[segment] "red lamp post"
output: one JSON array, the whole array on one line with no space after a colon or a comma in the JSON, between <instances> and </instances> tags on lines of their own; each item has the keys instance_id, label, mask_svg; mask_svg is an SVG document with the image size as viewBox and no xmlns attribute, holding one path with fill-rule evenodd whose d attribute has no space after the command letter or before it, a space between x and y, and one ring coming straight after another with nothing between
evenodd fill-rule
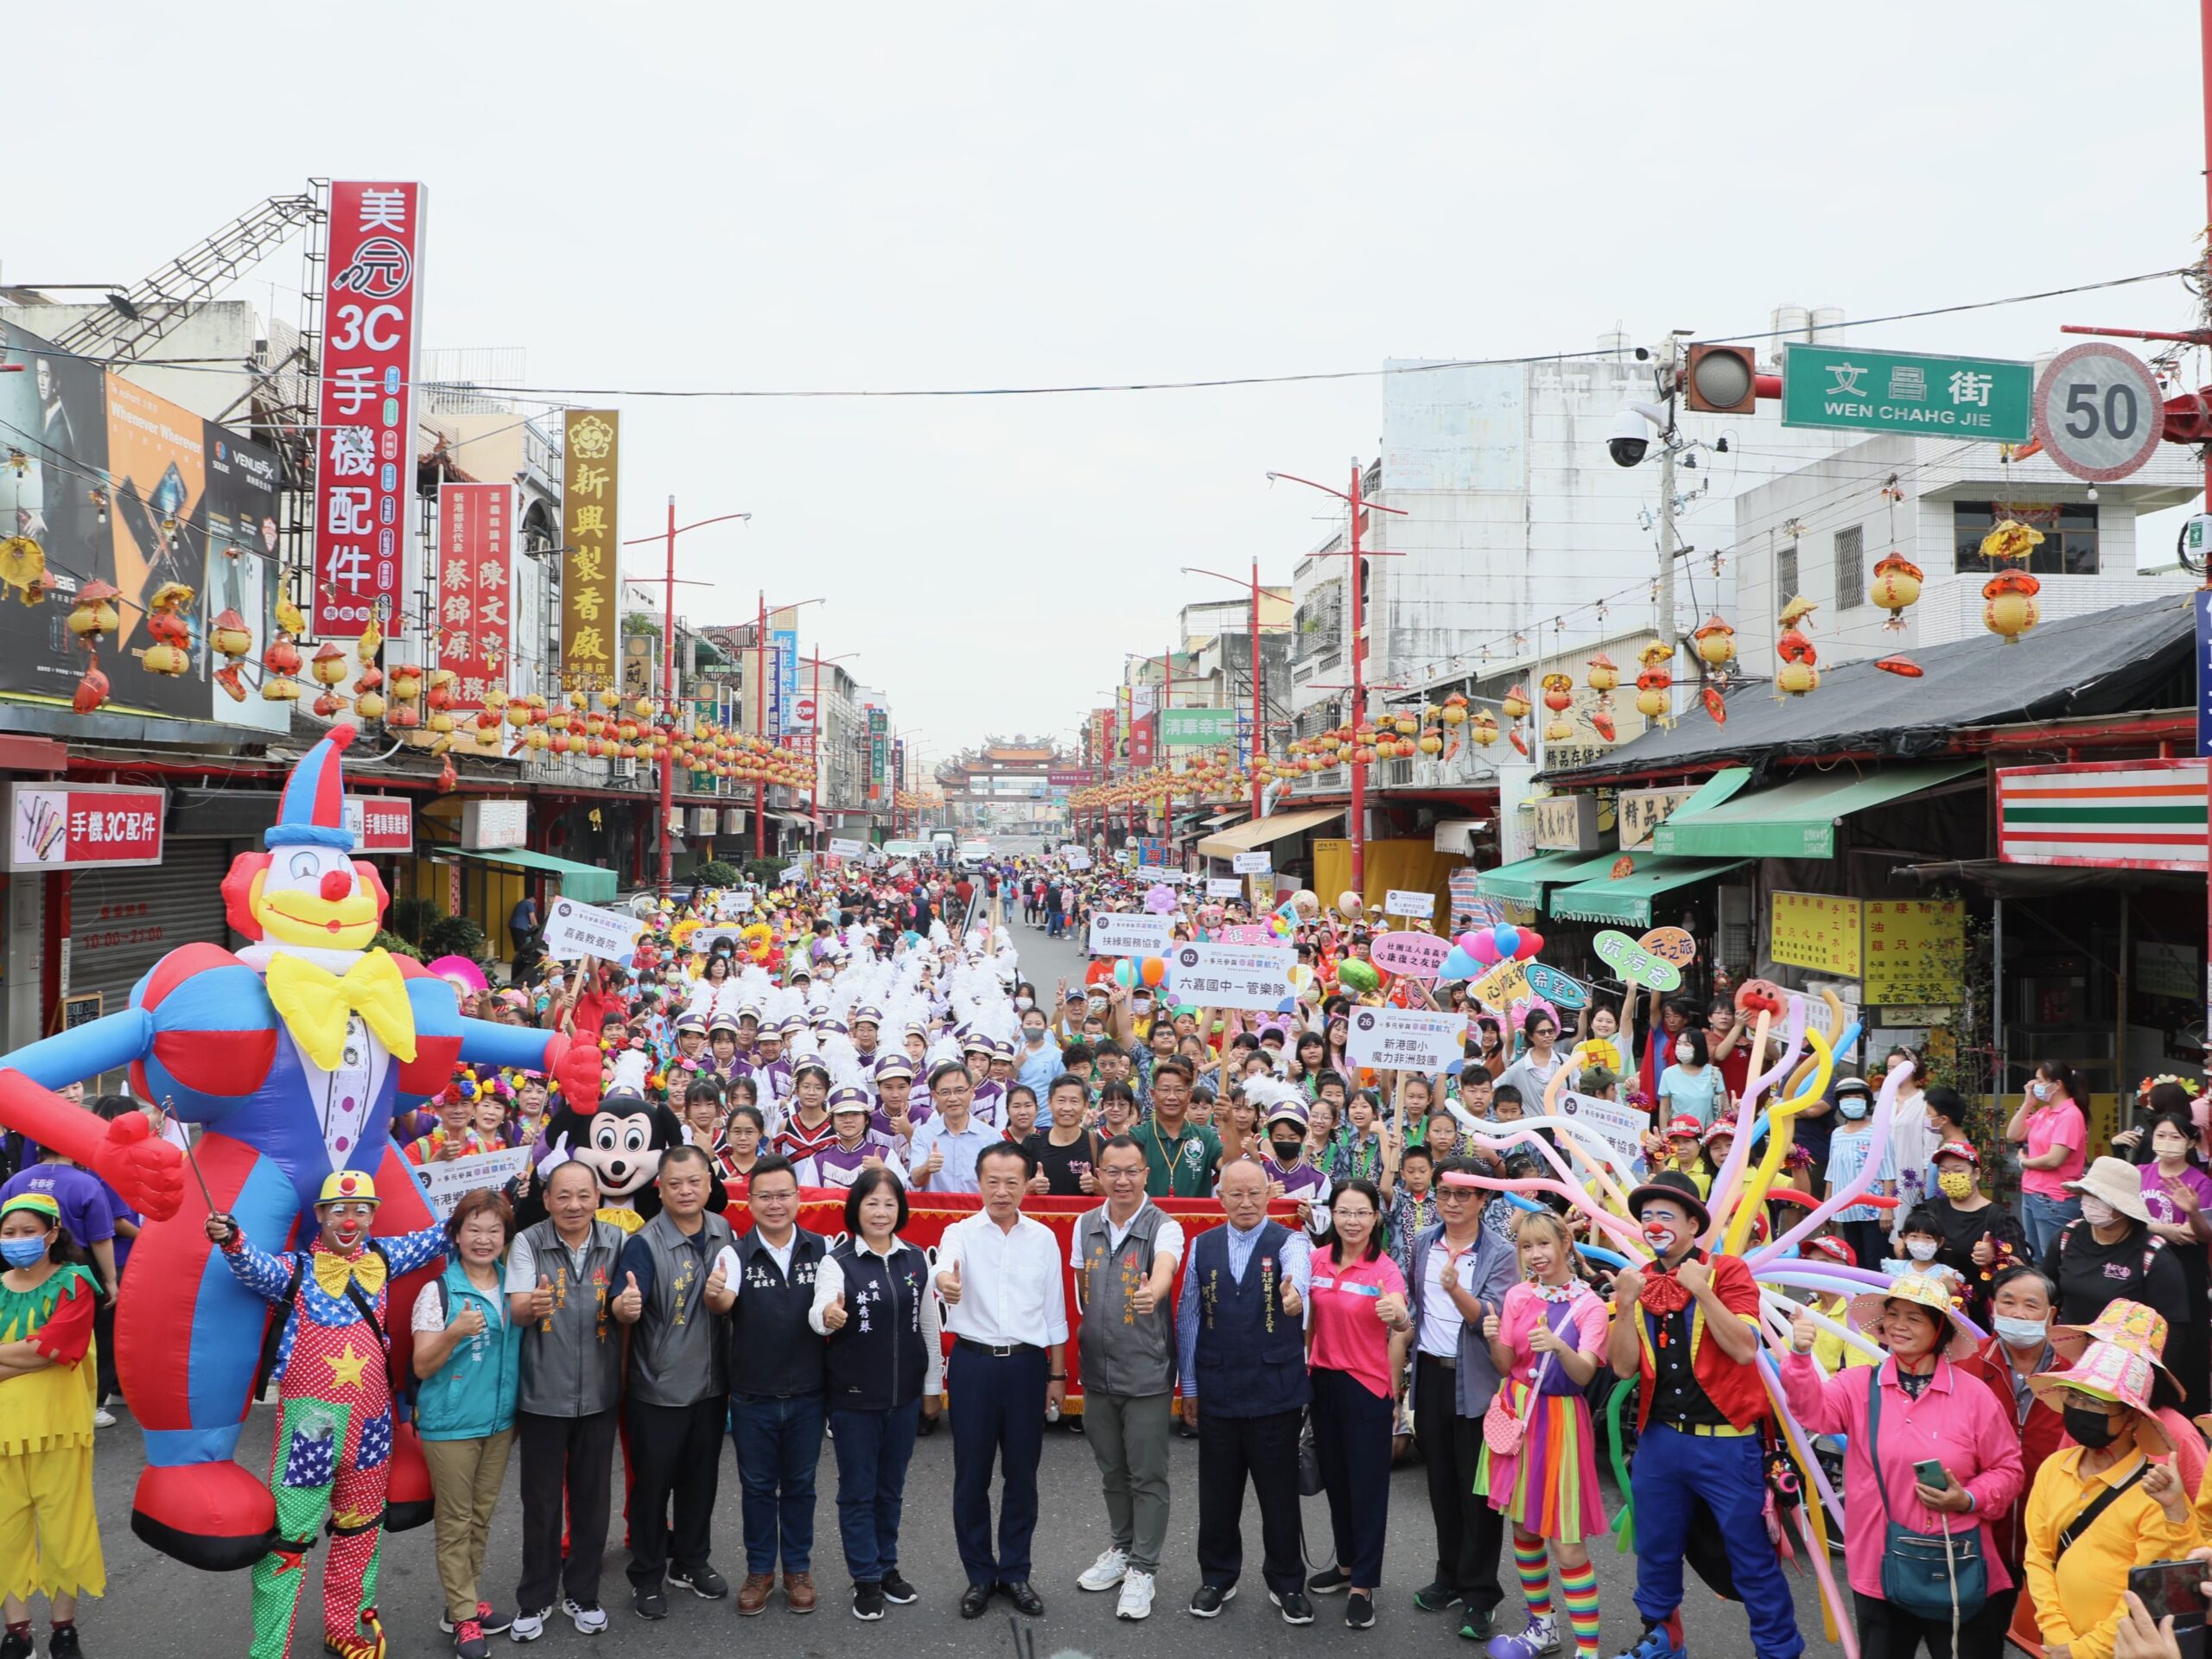
<instances>
[{"instance_id":1,"label":"red lamp post","mask_svg":"<svg viewBox=\"0 0 2212 1659\"><path fill-rule=\"evenodd\" d=\"M765 741L771 737L766 729L768 690L766 675L766 622L770 610L795 612L807 605L825 602L820 596L770 608L765 601L765 590L757 590L759 606L756 629L755 695L756 734ZM766 859L766 780L756 779L755 799L755 858Z\"/></svg>"},{"instance_id":2,"label":"red lamp post","mask_svg":"<svg viewBox=\"0 0 2212 1659\"><path fill-rule=\"evenodd\" d=\"M1251 738L1247 763L1251 772L1251 814L1255 821L1262 815L1262 787L1257 766L1263 752L1264 725L1260 634L1260 605L1261 591L1257 560L1253 559L1249 581L1250 670L1252 683ZM1184 573L1203 575L1244 586L1243 580L1207 569L1183 566Z\"/></svg>"}]
</instances>

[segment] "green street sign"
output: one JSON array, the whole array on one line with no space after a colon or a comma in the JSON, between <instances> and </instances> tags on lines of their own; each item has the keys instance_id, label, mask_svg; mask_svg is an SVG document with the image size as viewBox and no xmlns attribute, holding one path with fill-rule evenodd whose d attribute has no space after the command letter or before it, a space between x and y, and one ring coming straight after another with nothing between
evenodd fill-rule
<instances>
[{"instance_id":1,"label":"green street sign","mask_svg":"<svg viewBox=\"0 0 2212 1659\"><path fill-rule=\"evenodd\" d=\"M1791 343L1785 347L1782 421L1784 425L1912 434L2005 442L2024 442L2031 434L2034 368L2031 363L1853 349L1833 346Z\"/></svg>"},{"instance_id":2,"label":"green street sign","mask_svg":"<svg viewBox=\"0 0 2212 1659\"><path fill-rule=\"evenodd\" d=\"M1160 713L1160 741L1163 747L1216 747L1228 744L1235 740L1236 710L1224 708L1166 709Z\"/></svg>"}]
</instances>

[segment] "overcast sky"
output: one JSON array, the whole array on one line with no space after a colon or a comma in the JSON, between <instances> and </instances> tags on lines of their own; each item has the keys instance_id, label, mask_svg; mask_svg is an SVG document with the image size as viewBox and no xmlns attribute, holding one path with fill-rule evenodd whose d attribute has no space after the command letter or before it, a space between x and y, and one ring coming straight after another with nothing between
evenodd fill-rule
<instances>
[{"instance_id":1,"label":"overcast sky","mask_svg":"<svg viewBox=\"0 0 2212 1659\"><path fill-rule=\"evenodd\" d=\"M1715 337L1763 328L1775 303L1839 304L1857 318L2147 272L2196 258L2204 206L2195 7L2179 0L2112 0L2086 29L2077 0L1797 5L1212 4L836 6L231 3L190 17L137 0L141 29L44 7L10 20L9 54L44 105L0 216L0 274L20 282L136 278L253 204L314 176L422 178L431 190L425 303L430 346L523 346L534 387L639 390L965 387L1376 369L1385 357L1471 357L1584 348L1617 322L1644 341L1679 326ZM716 582L696 620L741 620L756 602L826 595L801 636L854 662L931 754L1014 729L1065 733L1119 676L1121 650L1168 646L1177 605L1230 590L1176 572L1193 563L1280 581L1325 529L1306 493L1264 482L1269 467L1338 479L1378 441L1380 383L1369 378L1299 386L1032 398L715 402L623 397L625 533L655 529L671 491L685 519L750 509L750 526L704 531L683 550L683 572ZM2171 283L1854 332L1855 342L2025 357L2055 346L2061 321L2181 327L2190 302ZM242 291L296 316L301 262L287 251Z\"/></svg>"}]
</instances>

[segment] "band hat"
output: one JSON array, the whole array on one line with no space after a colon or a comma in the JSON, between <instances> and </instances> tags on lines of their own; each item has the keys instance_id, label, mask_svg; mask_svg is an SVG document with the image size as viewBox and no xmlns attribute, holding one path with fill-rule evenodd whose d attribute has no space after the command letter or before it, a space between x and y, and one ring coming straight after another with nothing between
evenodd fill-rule
<instances>
[{"instance_id":1,"label":"band hat","mask_svg":"<svg viewBox=\"0 0 2212 1659\"><path fill-rule=\"evenodd\" d=\"M834 1115L852 1112L872 1114L874 1108L873 1100L865 1089L848 1084L833 1090L828 1102L829 1110Z\"/></svg>"},{"instance_id":2,"label":"band hat","mask_svg":"<svg viewBox=\"0 0 2212 1659\"><path fill-rule=\"evenodd\" d=\"M1977 1351L1977 1341L1961 1322L1944 1281L1933 1274L1907 1272L1886 1287L1854 1296L1848 1306L1852 1325L1871 1338L1891 1300L1902 1300L1939 1314L1948 1328L1949 1337L1942 1351L1954 1361L1965 1358Z\"/></svg>"},{"instance_id":3,"label":"band hat","mask_svg":"<svg viewBox=\"0 0 2212 1659\"><path fill-rule=\"evenodd\" d=\"M872 1074L879 1081L887 1077L902 1077L910 1081L916 1076L916 1070L911 1059L902 1052L896 1054L887 1054L875 1063Z\"/></svg>"},{"instance_id":4,"label":"band hat","mask_svg":"<svg viewBox=\"0 0 2212 1659\"><path fill-rule=\"evenodd\" d=\"M2067 1191L2076 1194L2096 1197L2116 1211L2139 1222L2146 1223L2151 1219L2141 1187L2139 1171L2123 1159L2104 1155L2094 1160L2081 1179L2063 1184Z\"/></svg>"}]
</instances>

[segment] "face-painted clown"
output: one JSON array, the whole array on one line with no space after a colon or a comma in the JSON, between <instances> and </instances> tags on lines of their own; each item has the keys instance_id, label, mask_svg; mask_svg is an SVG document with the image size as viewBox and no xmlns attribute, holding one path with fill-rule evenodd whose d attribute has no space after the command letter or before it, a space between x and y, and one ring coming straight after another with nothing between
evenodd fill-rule
<instances>
[{"instance_id":1,"label":"face-painted clown","mask_svg":"<svg viewBox=\"0 0 2212 1659\"><path fill-rule=\"evenodd\" d=\"M267 1249L312 1243L325 1181L353 1171L382 1185L376 1232L405 1236L429 1224L429 1213L389 1136L394 1109L412 1109L445 1088L458 1062L543 1071L556 1077L572 1104L588 1108L599 1092L599 1054L556 1034L461 1017L450 987L419 964L372 947L386 897L372 865L354 860L342 817L342 752L355 734L339 725L296 764L262 852L238 855L222 886L230 926L252 942L235 955L218 943L191 943L167 954L133 988L127 1008L15 1052L0 1068L0 1127L21 1131L99 1174L148 1218L118 1314L118 1353L123 1383L144 1430L147 1465L134 1497L133 1529L149 1544L192 1564L219 1570L252 1566L281 1535L270 1490L233 1459L268 1311L262 1299L214 1260L204 1225L212 1203ZM51 1093L67 1083L129 1066L135 1092L203 1128L189 1192L179 1154L134 1112L107 1123ZM429 1518L427 1475L410 1427L394 1433L387 1523L397 1529ZM414 1291L429 1275L395 1263L388 1332L404 1356Z\"/></svg>"},{"instance_id":2,"label":"face-painted clown","mask_svg":"<svg viewBox=\"0 0 2212 1659\"><path fill-rule=\"evenodd\" d=\"M317 1234L312 1248L273 1253L257 1248L231 1217L213 1217L205 1229L238 1285L277 1309L280 1328L272 1370L280 1390L269 1479L276 1506L276 1543L253 1567L253 1628L250 1659L282 1659L289 1649L309 1553L327 1518L331 1541L323 1574L325 1648L346 1659L384 1659L385 1637L375 1607L379 1545L397 1428L388 1348L392 1279L440 1262L446 1253L447 1236L435 1223L410 1233L371 1239L380 1205L372 1177L347 1168L324 1179L315 1210Z\"/></svg>"}]
</instances>

